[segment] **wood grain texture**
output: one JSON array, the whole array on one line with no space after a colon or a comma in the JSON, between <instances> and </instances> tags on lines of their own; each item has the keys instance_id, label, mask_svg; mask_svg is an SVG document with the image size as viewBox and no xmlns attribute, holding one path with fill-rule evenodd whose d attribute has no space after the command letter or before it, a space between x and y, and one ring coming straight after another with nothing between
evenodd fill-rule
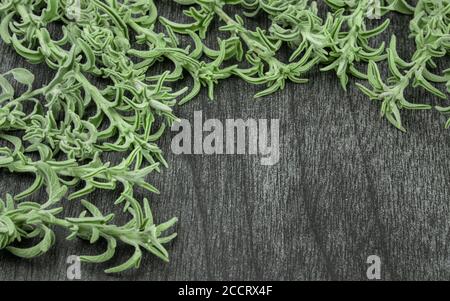
<instances>
[{"instance_id":1,"label":"wood grain texture","mask_svg":"<svg viewBox=\"0 0 450 301\"><path fill-rule=\"evenodd\" d=\"M156 220L163 221L173 216L181 218L176 230L180 236L168 246L172 261L166 265L150 255L145 256L140 269L117 275L104 275L104 269L127 258L132 250L121 248L112 263L101 265L82 264L82 280L366 280L367 256L376 254L382 258L382 279L387 280L450 280L449 228L450 224L449 197L450 193L448 160L450 153L449 132L442 128L445 120L437 111L404 113L408 134L400 133L379 116L379 103L371 102L351 84L347 92L342 90L336 76L315 71L310 74L311 82L304 85L289 84L285 90L256 102L252 96L260 89L235 78L222 82L216 92L216 101L209 101L205 92L188 105L176 109L177 116L192 120L194 111L203 111L204 118L224 120L228 118L280 119L281 156L279 164L270 167L262 166L257 156L217 156L173 155L170 150L172 133L168 132L160 143L171 167L150 179L161 191L161 196L151 198ZM100 252L104 246L93 246L81 241L65 242L63 232L57 232L58 239L54 248L46 255L30 261L18 259L5 252L0 252L0 280L66 280L67 256ZM20 66L31 68L38 76L40 83L49 82L53 73L44 66L31 66L16 55L12 49L2 44L0 48L1 72ZM404 57L410 56L414 43L404 36L410 17L393 14L389 33L396 33L399 38L399 53ZM19 192L30 184L33 179L1 172L1 194ZM110 212L115 196L108 193L94 193L91 198L102 210ZM182 19L180 6L158 0L161 13L175 19ZM416 102L429 100L429 95L414 89L408 97ZM78 214L81 207L76 202L67 204L70 216ZM209 36L210 42L214 43L215 37ZM45 199L45 193L36 196Z\"/></svg>"}]
</instances>

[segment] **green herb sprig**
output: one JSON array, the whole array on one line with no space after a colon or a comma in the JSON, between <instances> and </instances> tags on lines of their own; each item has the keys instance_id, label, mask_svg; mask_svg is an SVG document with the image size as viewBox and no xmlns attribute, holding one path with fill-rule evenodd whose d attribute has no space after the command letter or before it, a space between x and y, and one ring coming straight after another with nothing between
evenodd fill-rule
<instances>
[{"instance_id":1,"label":"green herb sprig","mask_svg":"<svg viewBox=\"0 0 450 301\"><path fill-rule=\"evenodd\" d=\"M55 239L53 227L67 229L70 240L76 237L96 243L101 237L108 242L107 252L98 256L80 257L87 262L105 262L113 257L118 242L133 246L136 251L129 261L106 272L120 272L139 266L144 249L167 262L169 255L163 246L177 235L160 236L175 224L176 218L156 227L146 198L141 202L134 197L137 189L159 194L159 190L148 182L147 177L168 165L158 144L165 131L177 118L173 113L173 107L193 100L205 87L211 100L216 88L222 81L234 76L252 84L266 86L254 97L263 97L283 89L288 82L303 84L308 82L307 75L315 69L335 72L343 88L347 88L351 76L368 83L370 88L358 82L357 87L372 99L382 102L382 114L397 128L404 131L401 115L401 109L431 109L430 104L416 104L406 100L405 93L408 88L421 87L444 100L448 98L437 84L445 84L450 92L450 71L436 72L436 59L448 56L450 44L449 34L450 0L419 0L415 6L405 0L324 0L329 8L323 19L314 0L172 0L184 7L190 23L177 23L160 16L154 0L80 0L77 8L71 0L0 0L0 38L30 63L46 65L57 73L49 84L36 88L35 76L26 69L18 68L0 75L0 139L5 146L0 148L0 168L12 173L31 174L36 178L31 186L19 194L0 201L0 250L5 249L20 257L31 258L44 254L51 248ZM80 200L86 209L76 218L64 216L67 200L83 199L96 190L114 191L121 189L121 195L111 204L122 205L130 220L122 226L114 225L112 214L103 215L91 202ZM411 37L415 39L416 51L408 62L397 54L397 41L394 35L387 50L383 42L374 48L372 41L384 34L390 22L387 16L392 12L413 15L410 25ZM226 38L218 39L216 49L209 47L205 41L213 25L217 20ZM247 18L266 16L271 21L268 30L247 28ZM186 74L193 79L193 86L176 91L171 88L173 82L182 82ZM40 237L41 241L31 248L22 249L16 246L19 241ZM384 80L377 63L387 60L390 76ZM106 154L119 154L123 161L115 165L105 160ZM154 66L159 62L170 62L174 67L159 73ZM41 202L31 201L43 187L49 197ZM193 45L183 47L178 35L190 36ZM280 57L285 47L292 50L287 61ZM228 13L230 7L242 10L243 14L232 16ZM386 18L380 25L374 26L372 20L374 16ZM58 27L61 33L58 38L53 37L51 27ZM440 111L450 114L450 108L436 107Z\"/></svg>"},{"instance_id":2,"label":"green herb sprig","mask_svg":"<svg viewBox=\"0 0 450 301\"><path fill-rule=\"evenodd\" d=\"M175 99L186 90L173 93L165 84L169 71L154 81L149 81L146 74L154 62L150 60L134 64L129 41L128 29L123 21L127 16L137 23L149 25L155 21L154 5L146 5L138 0L120 4L114 0L109 6L100 1L82 1L80 19L75 22L67 17L69 1L12 1L0 7L2 39L31 63L46 63L50 68L57 69L56 77L46 86L33 90L34 75L23 69L15 69L0 77L1 97L0 138L14 145L14 150L7 147L1 148L0 167L15 173L30 173L35 175L35 181L27 190L14 197L17 201L28 198L42 187L46 187L49 199L40 207L45 210L61 202L63 198L78 199L96 190L115 190L120 183L124 192L114 203L123 205L125 211L130 212L132 217L126 227L102 226L101 232L117 240L136 246L136 252L131 261L107 272L119 272L138 264L141 252L135 237L147 238L140 231L149 231L141 222L141 206L133 197L134 190L139 187L158 194L157 189L147 182L146 176L159 169L160 164L167 165L156 142L162 135L166 127L176 120L171 108L175 103ZM168 254L158 243L159 229L152 232L153 246L144 241L139 241L139 245L167 261ZM45 253L51 245L49 230L45 228L55 224L48 220L36 221L36 225L46 233L45 246L40 252L25 253L26 257L34 257ZM121 163L115 166L101 161L102 154L109 152L130 153ZM52 39L47 28L52 23L62 23L63 38L59 40ZM114 83L101 90L88 77L97 76ZM75 222L83 225L82 237L92 227L90 218L82 216ZM26 92L17 97L9 77L28 88ZM7 236L3 249L16 250L8 245L20 240L21 236ZM17 233L33 226L34 222L21 224L20 218ZM55 225L68 228L75 220L65 220ZM153 131L156 120L162 117L164 121L159 129ZM31 113L25 113L26 104L31 104L34 108ZM74 191L81 181L85 187ZM32 160L34 153L38 154L39 160ZM168 242L174 235L162 240ZM35 249L40 249L43 244L38 244ZM20 130L20 136L13 136ZM23 253L13 251L17 256Z\"/></svg>"},{"instance_id":3,"label":"green herb sprig","mask_svg":"<svg viewBox=\"0 0 450 301\"><path fill-rule=\"evenodd\" d=\"M143 254L141 250L145 250L168 262L168 253L163 245L174 238L175 234L162 238L162 233L173 226L177 220L173 219L157 226L154 223L148 200L144 199L144 205L143 210L138 201L132 198L127 198L131 205L129 211L134 216L130 222L122 226L117 226L111 223L114 218L113 214L104 216L96 206L85 200L81 201L86 210L81 213L79 217L73 218L57 218L65 210L61 207L49 209L44 205L34 202L24 202L17 204L11 195L6 195L6 202L0 199L0 249L4 248L18 257L30 259L46 253L53 245L55 241L55 235L51 227L55 226L65 229L71 233L66 239L71 240L78 237L91 243L95 243L101 239L107 240L107 250L102 254L95 256L80 256L81 261L93 263L101 263L109 261L115 255L117 240L135 248L134 254L127 261L120 265L106 270L105 273L116 273L139 267ZM42 238L36 245L26 248L22 248L10 246L13 242L31 239L38 237Z\"/></svg>"},{"instance_id":4,"label":"green herb sprig","mask_svg":"<svg viewBox=\"0 0 450 301\"><path fill-rule=\"evenodd\" d=\"M400 130L405 131L402 122L400 111L402 109L420 110L433 108L427 104L416 104L406 101L405 92L410 85L415 88L420 86L429 92L443 99L447 99L447 95L432 84L446 81L445 77L433 73L431 69L436 68L435 59L446 56L449 50L450 43L449 20L448 15L450 11L450 1L435 1L425 0L419 1L415 9L414 17L410 24L411 33L415 40L417 49L410 62L406 62L397 54L396 37L392 36L388 53L388 63L391 76L384 82L376 64L371 62L368 73L369 82L373 89L369 90L361 84L357 84L360 89L372 99L382 101L382 114L386 116L391 123ZM440 107L438 109L444 112L448 112L448 110Z\"/></svg>"}]
</instances>

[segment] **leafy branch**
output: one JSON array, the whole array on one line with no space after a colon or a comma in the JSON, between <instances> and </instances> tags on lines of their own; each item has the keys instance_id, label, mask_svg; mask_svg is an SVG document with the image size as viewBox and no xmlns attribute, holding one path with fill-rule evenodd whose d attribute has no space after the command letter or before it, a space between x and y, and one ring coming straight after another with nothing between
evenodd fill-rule
<instances>
[{"instance_id":1,"label":"leafy branch","mask_svg":"<svg viewBox=\"0 0 450 301\"><path fill-rule=\"evenodd\" d=\"M399 57L396 48L396 39L393 35L388 52L388 61L390 76L385 83L382 78L376 64L372 62L369 69L369 82L372 87L372 91L364 86L358 83L359 88L372 99L382 101L382 114L386 116L391 123L400 130L405 131L402 122L400 111L402 109L429 109L433 106L426 104L414 104L407 101L405 95L405 91L410 85L414 88L419 86L431 93L443 99L447 99L446 94L434 86L434 83L441 83L446 81L445 77L433 73L429 68L436 68L435 59L446 56L449 50L450 43L449 20L447 16L450 11L450 2L446 1L434 2L436 1L423 0L418 3L415 10L415 14L410 26L416 42L416 51L412 57L411 62L407 62ZM439 107L440 110L445 112L449 110Z\"/></svg>"},{"instance_id":2,"label":"leafy branch","mask_svg":"<svg viewBox=\"0 0 450 301\"><path fill-rule=\"evenodd\" d=\"M35 175L35 181L28 189L16 196L15 200L22 200L30 197L41 188L45 186L49 199L43 204L33 204L33 210L18 211L11 205L0 219L11 226L11 219L16 226L16 231L0 229L1 234L8 233L1 237L1 249L6 248L16 255L29 258L42 254L52 245L53 237L50 227L54 225L70 229L73 235L88 238L93 242L97 241L99 233L108 240L111 247L103 257L85 258L93 262L111 257L114 253L115 241L119 240L136 247L136 253L128 262L107 272L119 272L138 264L143 248L167 261L168 256L161 244L170 241L174 236L159 239L162 228L171 226L175 220L156 228L149 222L143 222L142 209L133 196L135 188L139 187L158 194L157 189L146 181L147 175L159 170L160 164L167 165L156 142L163 134L167 125L178 119L171 113L177 99L185 90L174 92L165 85L170 73L165 73L153 81L145 75L155 61L150 60L134 63L127 25L123 20L128 18L143 26L151 26L156 20L155 5L139 1L125 1L119 5L117 1L81 1L79 21L75 22L68 15L70 1L10 1L0 7L0 35L4 42L11 45L17 53L32 63L45 63L57 72L53 80L46 86L33 90L34 75L24 69L14 69L0 77L0 138L13 146L0 148L0 167L15 173L30 173ZM50 209L65 198L78 199L96 190L116 190L119 182L124 190L115 202L133 215L127 225L120 227L110 224L111 216L103 218L90 204L83 202L94 216L87 218L84 213L77 219L58 219L48 214L59 213L60 209ZM25 237L44 235L43 241L29 250L20 250L9 245ZM121 163L115 166L102 162L101 157L105 152L128 153ZM62 24L63 38L54 41L47 28L49 24ZM106 88L100 89L91 79L93 75L109 82ZM18 96L9 77L17 83L26 86L27 91ZM145 217L150 221L148 203L144 201ZM164 121L155 132L155 125L160 116ZM24 109L30 104L33 108L31 113ZM39 155L40 160L33 160L35 153ZM78 189L79 182L84 184L84 188ZM69 195L69 189L77 189Z\"/></svg>"},{"instance_id":3,"label":"leafy branch","mask_svg":"<svg viewBox=\"0 0 450 301\"><path fill-rule=\"evenodd\" d=\"M55 237L52 227L57 227L65 229L70 232L67 240L72 240L77 237L88 241L92 244L102 239L107 240L107 250L102 254L95 256L80 256L81 262L100 263L106 262L113 258L118 241L133 247L135 252L128 260L119 266L107 269L105 273L118 273L133 268L138 268L142 259L143 249L168 262L169 255L163 245L169 242L176 237L176 233L162 238L162 233L169 229L176 223L178 219L172 219L160 225L155 225L148 201L144 198L143 209L135 198L126 199L130 204L129 212L134 218L124 226L117 226L111 223L114 218L113 214L104 216L96 206L84 199L82 203L86 210L81 213L79 217L73 218L57 218L63 211L62 207L48 209L36 202L24 202L17 204L10 195L6 195L6 202L0 199L0 250L5 249L16 256L28 259L43 255L54 245ZM31 247L23 248L10 246L16 242L30 239L40 237L41 241Z\"/></svg>"}]
</instances>

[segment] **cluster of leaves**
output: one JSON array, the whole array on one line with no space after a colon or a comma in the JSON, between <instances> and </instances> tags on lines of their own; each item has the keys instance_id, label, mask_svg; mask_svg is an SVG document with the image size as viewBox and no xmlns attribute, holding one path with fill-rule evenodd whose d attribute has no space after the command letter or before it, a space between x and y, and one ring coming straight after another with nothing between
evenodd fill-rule
<instances>
[{"instance_id":1,"label":"cluster of leaves","mask_svg":"<svg viewBox=\"0 0 450 301\"><path fill-rule=\"evenodd\" d=\"M71 240L77 237L87 240L94 244L101 238L107 240L107 250L102 254L94 256L83 256L79 258L84 262L101 263L108 261L114 256L118 240L135 248L133 256L123 264L105 271L107 273L116 273L139 267L142 257L142 249L152 253L163 260L168 261L168 254L163 245L173 239L175 234L165 237L161 237L162 232L170 228L176 223L176 218L158 226L154 224L148 201L144 198L143 209L137 200L130 198L130 211L133 215L133 219L125 225L117 226L111 223L114 218L113 214L104 216L96 206L85 200L81 201L86 210L81 213L79 217L73 218L66 217L62 219L57 216L64 211L63 207L54 207L50 209L45 205L34 202L24 202L17 204L9 193L6 197L6 202L0 199L0 248L4 248L13 254L22 258L33 258L47 252L53 245L55 241L55 235L51 227L56 226L65 229L71 233L66 239ZM21 248L10 246L14 242L34 238L41 237L40 243L28 248Z\"/></svg>"},{"instance_id":2,"label":"cluster of leaves","mask_svg":"<svg viewBox=\"0 0 450 301\"><path fill-rule=\"evenodd\" d=\"M64 227L71 231L70 238L79 237L95 243L100 237L108 240L108 251L99 257L81 257L87 262L102 262L112 258L117 240L134 247L137 251L127 263L106 272L119 272L138 265L144 249L167 261L169 256L162 244L170 241L175 235L160 239L161 232L172 226L176 219L155 227L146 199L141 205L134 197L135 189L141 188L154 193L159 191L146 180L148 175L167 165L157 142L167 128L177 119L171 111L177 99L185 90L174 92L167 84L171 76L170 71L152 78L146 74L161 55L139 59L130 44L128 23L146 28L149 33L157 17L155 5L150 1L79 1L75 7L73 1L26 1L6 0L0 4L0 34L3 42L12 46L18 54L33 64L45 63L58 72L50 83L38 89L33 89L34 75L24 69L15 69L0 76L0 138L7 146L0 149L0 167L14 173L29 173L35 176L35 182L25 191L13 197L7 196L7 206L0 206L0 249L6 249L18 256L29 258L43 254L52 246L54 236L50 226ZM90 203L82 201L92 217L83 212L78 218L56 218L65 208L52 209L66 199L81 199L96 190L116 190L119 183L124 190L114 204L122 204L124 209L131 217L129 222L121 227L111 224L112 215L104 216ZM30 249L20 249L9 245L22 240L42 235L42 241ZM44 186L49 197L46 202L25 202ZM116 165L103 161L104 154L111 153L123 153L123 161ZM153 33L159 40L148 42L148 48L157 51L159 41L169 43L170 39ZM50 26L59 26L63 35L57 41L49 33ZM95 76L108 83L105 88L99 88ZM14 90L16 85L23 85L27 90L19 94Z\"/></svg>"},{"instance_id":3,"label":"cluster of leaves","mask_svg":"<svg viewBox=\"0 0 450 301\"><path fill-rule=\"evenodd\" d=\"M52 246L54 239L53 226L65 228L72 234L68 238L80 237L95 243L101 237L108 241L108 252L96 257L81 257L88 262L104 262L112 257L117 241L133 246L136 250L130 261L107 272L118 272L139 265L144 249L167 261L168 255L162 244L170 241L175 235L161 238L161 232L171 227L176 219L158 226L154 225L148 201L138 202L134 196L136 189L141 188L153 193L159 191L147 181L147 176L167 164L157 143L167 127L177 120L173 113L173 105L191 102L205 86L210 98L214 99L214 88L223 80L234 75L250 83L267 87L254 96L263 97L284 88L288 81L301 84L308 82L307 73L318 66L322 72L334 71L343 88L347 88L351 76L368 82L371 88L359 83L358 88L371 98L382 102L382 114L400 130L404 130L400 109L430 109L430 105L407 102L405 95L406 88L419 86L444 99L447 95L436 87L436 83L445 83L450 92L450 70L436 75L436 59L447 55L450 45L450 0L420 0L414 5L405 0L324 0L330 9L323 19L314 0L172 0L185 7L184 14L192 20L187 23L178 23L159 16L154 0L0 0L0 38L31 64L45 64L57 73L48 85L34 89L35 76L25 69L14 69L0 76L0 138L6 146L0 149L0 167L14 173L28 173L36 176L33 185L16 196L7 196L5 204L0 200L0 247L27 259L43 254ZM123 191L114 204L122 204L131 218L125 226L112 225L112 215L103 216L93 204L83 200L86 210L78 218L58 217L64 210L63 200L84 198L96 190L116 190L119 183ZM411 37L415 38L416 50L409 62L398 56L395 35L387 48L383 43L372 46L389 25L389 20L374 22L392 11L413 15L410 25ZM216 50L206 44L207 33L213 30L214 21L220 22L219 29L226 38L219 38ZM269 29L249 29L246 20L260 15L269 16ZM14 243L41 235L43 241L28 250L11 247ZM170 84L181 80L188 74L193 80L192 87L173 92ZM45 186L49 198L44 202L26 202ZM173 69L155 75L155 64L162 61L171 62ZM121 153L123 161L116 165L104 161L104 154ZM385 81L377 65L381 61L388 61L390 75ZM280 58L285 44L292 50L287 60ZM228 14L231 6L243 10L242 16ZM50 27L59 27L61 34L57 39L52 37ZM191 45L183 46L179 35L190 37ZM22 85L26 92L16 93L16 85ZM450 113L450 108L437 107L443 113ZM158 31L158 23L164 30Z\"/></svg>"},{"instance_id":4,"label":"cluster of leaves","mask_svg":"<svg viewBox=\"0 0 450 301\"><path fill-rule=\"evenodd\" d=\"M193 19L193 23L185 24L178 24L162 18L162 22L172 31L183 34L195 35L196 44L202 42L215 16L225 24L219 29L229 32L234 46L227 48L226 57L246 58L246 62L251 64L250 68L244 69L234 66L232 73L253 84L267 84L268 88L255 96L263 96L284 88L287 79L297 83L305 83L304 74L311 70L315 65L319 65L322 72L334 71L345 90L351 76L361 80L368 80L373 89L372 91L361 84L357 84L360 89L371 98L382 101L382 115L400 130L405 130L402 124L400 114L400 109L430 109L430 105L414 104L406 101L403 94L406 88L420 86L446 100L446 95L431 84L444 82L450 87L449 74L448 70L441 75L434 74L427 69L437 67L433 59L447 55L448 13L449 1L420 0L414 5L405 0L325 0L330 9L325 19L320 18L316 1L298 0L173 0L189 7L184 13ZM410 25L411 35L416 41L416 51L409 64L398 56L396 48L396 40L393 36L388 49L383 42L375 48L371 46L376 38L381 36L389 26L390 20L386 18L376 25L374 19L380 19L390 12L414 15ZM246 17L254 17L263 13L270 18L271 24L267 32L258 27L254 32L245 28L244 21L240 16L232 17L225 12L226 5L238 5L245 9ZM384 85L376 63L387 60L392 74ZM284 42L293 50L287 63L283 63L277 57ZM437 108L444 112L450 112L450 108ZM367 66L367 70L360 70L361 66ZM206 46L196 45L198 50Z\"/></svg>"},{"instance_id":5,"label":"cluster of leaves","mask_svg":"<svg viewBox=\"0 0 450 301\"><path fill-rule=\"evenodd\" d=\"M447 83L447 76L435 74L432 70L437 68L436 59L446 56L450 50L450 1L443 1L421 0L414 9L414 16L410 24L411 36L415 39L416 50L409 63L398 55L395 35L391 39L390 46L387 51L387 55L390 77L384 81L375 62L370 62L368 70L368 79L372 89L367 89L364 85L358 84L359 88L372 99L382 101L382 114L386 116L391 123L404 132L400 113L400 109L429 109L433 106L426 104L417 104L407 101L405 95L406 89L411 86L415 88L420 86L429 92L443 99L447 99L447 95L436 87L436 83ZM450 112L450 108L437 108L444 112ZM446 125L450 126L450 122Z\"/></svg>"},{"instance_id":6,"label":"cluster of leaves","mask_svg":"<svg viewBox=\"0 0 450 301\"><path fill-rule=\"evenodd\" d=\"M368 78L365 74L357 70L355 63L362 61L367 62L371 60L379 61L385 58L383 43L377 50L369 46L369 39L375 37L383 32L389 24L389 19L374 29L367 29L365 22L370 12L374 10L372 1L366 0L355 2L349 6L349 1L328 1L337 12L329 13L325 22L318 16L318 10L315 3L305 0L291 0L287 1L269 0L246 1L242 0L227 1L205 0L198 1L190 0L174 0L179 3L191 7L184 13L193 19L193 23L187 24L180 24L161 18L162 23L166 25L170 30L180 34L195 35L194 39L197 45L196 49L208 48L204 45L198 45L204 38L215 15L225 24L219 30L230 33L229 48L224 47L223 57L242 59L243 55L243 49L248 49L245 54L246 62L250 64L250 68L231 67L231 73L240 77L253 84L264 84L269 85L267 89L257 94L256 97L264 96L284 88L287 80L297 83L307 83L304 75L316 65L323 64L322 71L335 70L344 88L347 86L349 73L363 79ZM272 23L268 31L258 28L254 31L247 29L243 19L239 16L231 17L223 9L227 5L242 5L247 11L246 16L255 16L264 11L271 18ZM294 49L288 63L283 62L276 56L284 42ZM208 50L203 53L208 56ZM345 30L350 27L350 31ZM348 6L349 10L344 9Z\"/></svg>"},{"instance_id":7,"label":"cluster of leaves","mask_svg":"<svg viewBox=\"0 0 450 301\"><path fill-rule=\"evenodd\" d=\"M198 4L198 8L192 6L184 13L194 20L189 24L179 24L161 17L161 22L165 25L168 31L191 36L195 42L194 57L204 57L215 60L212 64L216 67L208 70L212 78L207 78L205 84L211 87L215 83L214 79L235 75L250 83L260 85L265 84L268 88L258 93L255 97L263 97L284 88L287 80L297 83L305 83L309 80L302 77L319 61L319 57L313 57L311 50L307 51L301 59L295 62L286 63L276 58L283 41L267 34L265 30L258 28L254 31L248 29L245 25L243 18L237 15L233 19L224 10L224 6L241 4L247 8L252 6L241 0L203 0L199 1L185 0L175 0L175 2L186 5ZM218 17L224 24L219 29L223 32L229 33L229 38L219 41L220 51L211 51L204 42L205 33L209 31L214 17ZM240 68L238 64L233 65L222 70L216 66L226 60L233 59L239 63L245 58L249 66ZM212 95L212 89L210 89L210 98ZM201 81L196 84L200 87Z\"/></svg>"}]
</instances>

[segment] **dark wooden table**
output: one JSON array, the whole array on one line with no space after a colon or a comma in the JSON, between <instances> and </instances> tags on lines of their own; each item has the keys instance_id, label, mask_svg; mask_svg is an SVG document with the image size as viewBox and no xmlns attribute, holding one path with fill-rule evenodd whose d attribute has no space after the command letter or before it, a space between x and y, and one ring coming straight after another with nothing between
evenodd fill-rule
<instances>
[{"instance_id":1,"label":"dark wooden table","mask_svg":"<svg viewBox=\"0 0 450 301\"><path fill-rule=\"evenodd\" d=\"M82 280L366 280L367 256L378 255L381 259L381 277L386 280L450 280L449 230L450 172L447 161L450 156L449 132L444 129L445 118L435 111L404 113L404 121L409 131L405 134L396 130L380 117L380 104L369 100L357 90L352 82L347 92L343 91L334 75L321 73L316 70L310 76L310 83L303 85L289 84L284 91L258 101L252 99L259 88L234 78L223 82L216 92L216 101L208 101L205 91L192 103L176 109L178 116L192 120L194 111L203 111L204 118L280 119L281 155L279 165L261 166L258 156L239 156L173 155L170 150L171 137L176 134L168 132L160 143L171 167L150 179L161 191L161 196L151 196L154 215L160 222L177 215L180 221L176 228L180 236L167 247L171 254L171 262L166 264L147 254L140 269L117 275L104 275L103 270L126 259L131 250L121 247L113 263L98 265L82 264ZM81 241L65 242L63 232L57 232L58 242L48 254L33 260L20 260L5 252L0 252L0 280L30 280L66 279L67 259L69 255L101 253L103 246L93 246ZM48 82L53 74L46 66L31 66L2 43L0 50L0 72L19 66L31 68L43 83ZM393 14L389 33L396 33L399 38L399 53L406 58L410 57L414 44L405 35L410 17ZM19 192L33 180L1 171L1 194ZM111 209L114 196L109 193L94 193L91 199L108 213ZM161 13L177 20L181 12L179 5L159 4ZM411 101L437 101L421 90L411 90L408 96ZM70 215L79 214L79 203L68 204Z\"/></svg>"}]
</instances>

